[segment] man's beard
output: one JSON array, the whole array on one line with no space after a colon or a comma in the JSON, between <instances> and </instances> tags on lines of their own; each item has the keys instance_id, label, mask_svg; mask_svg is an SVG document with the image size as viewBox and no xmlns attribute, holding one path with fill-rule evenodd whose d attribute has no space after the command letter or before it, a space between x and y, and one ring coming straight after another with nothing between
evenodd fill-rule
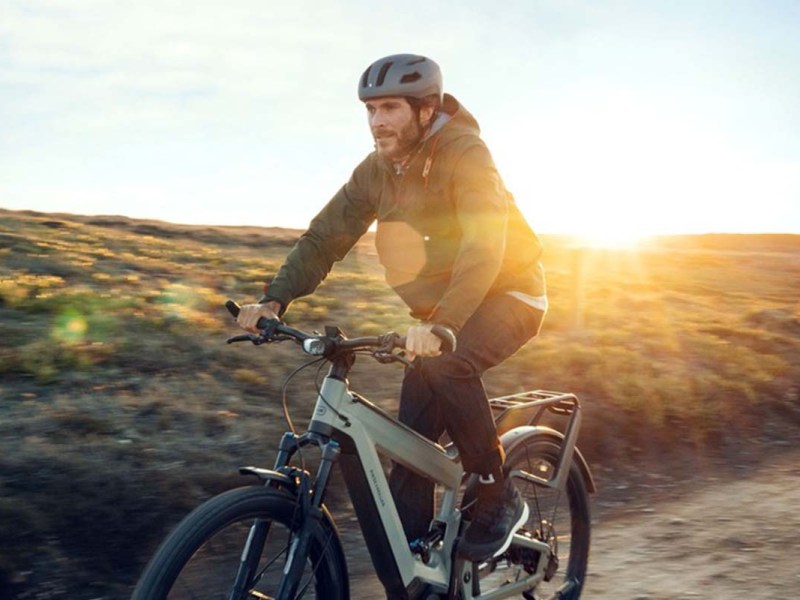
<instances>
[{"instance_id":1,"label":"man's beard","mask_svg":"<svg viewBox=\"0 0 800 600\"><path fill-rule=\"evenodd\" d=\"M385 137L395 137L397 142L395 147L390 154L383 154L381 155L390 160L396 161L405 157L412 152L421 140L422 132L420 125L416 120L412 119L397 133L393 133Z\"/></svg>"}]
</instances>

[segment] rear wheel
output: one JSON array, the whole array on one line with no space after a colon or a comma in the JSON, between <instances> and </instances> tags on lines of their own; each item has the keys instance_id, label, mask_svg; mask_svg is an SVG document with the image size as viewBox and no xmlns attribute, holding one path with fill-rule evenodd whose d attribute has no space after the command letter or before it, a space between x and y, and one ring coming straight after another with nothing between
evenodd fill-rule
<instances>
[{"instance_id":1,"label":"rear wheel","mask_svg":"<svg viewBox=\"0 0 800 600\"><path fill-rule=\"evenodd\" d=\"M300 525L296 498L287 492L268 487L251 487L232 490L210 500L188 515L164 542L145 570L133 594L133 600L188 600L198 598L206 600L244 600L276 598L283 578L283 570ZM308 556L299 584L291 598L345 600L349 597L347 571L338 536L329 520L323 519L311 534ZM248 554L245 549L251 550L249 569L241 569L242 558Z\"/></svg>"},{"instance_id":2,"label":"rear wheel","mask_svg":"<svg viewBox=\"0 0 800 600\"><path fill-rule=\"evenodd\" d=\"M559 458L560 445L549 439L532 437L513 448L506 459L506 466L516 485L529 507L530 515L526 525L518 533L546 543L550 548L553 556L545 567L546 577L526 598L546 599L554 597L560 588L563 595L557 597L566 600L576 600L580 597L587 571L590 537L590 520L588 496L582 473L574 461L570 468L565 491L559 491L523 478L526 473L547 480L552 479ZM481 590L485 592L506 582L523 579L536 570L540 555L530 550L523 550L513 544L508 551L493 563L481 565L479 573Z\"/></svg>"}]
</instances>

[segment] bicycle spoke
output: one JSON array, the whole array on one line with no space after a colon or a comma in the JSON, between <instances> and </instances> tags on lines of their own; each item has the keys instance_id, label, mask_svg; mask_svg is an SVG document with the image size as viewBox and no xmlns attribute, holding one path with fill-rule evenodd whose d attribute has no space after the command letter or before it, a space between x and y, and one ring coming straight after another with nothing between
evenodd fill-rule
<instances>
[{"instance_id":1,"label":"bicycle spoke","mask_svg":"<svg viewBox=\"0 0 800 600\"><path fill-rule=\"evenodd\" d=\"M528 590L529 597L542 598L562 598L559 591L570 579L584 580L588 550L588 512L585 493L578 470L572 467L565 490L556 490L543 483L552 480L560 454L558 445L548 440L532 441L513 449L507 458L509 472L516 474L515 483L530 506L531 518L520 533L548 546L551 552L539 552L514 543L504 557L504 563L489 564L480 574L481 594L491 594L500 587L527 580L533 573L539 573L544 578L536 584L535 590ZM564 600L574 600L580 592L580 586L565 588Z\"/></svg>"}]
</instances>

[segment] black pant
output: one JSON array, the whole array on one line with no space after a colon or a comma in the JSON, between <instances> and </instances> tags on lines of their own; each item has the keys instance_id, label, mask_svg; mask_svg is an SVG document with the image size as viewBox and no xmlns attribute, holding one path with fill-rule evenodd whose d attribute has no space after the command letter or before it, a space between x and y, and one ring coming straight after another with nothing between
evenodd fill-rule
<instances>
[{"instance_id":1,"label":"black pant","mask_svg":"<svg viewBox=\"0 0 800 600\"><path fill-rule=\"evenodd\" d=\"M500 469L504 459L481 378L485 371L507 359L539 331L545 313L507 294L500 294L486 299L457 334L457 351L434 357L417 358L412 369L407 369L402 386L398 420L435 442L446 431L457 446L465 471L488 475ZM433 482L396 463L390 472L389 483L408 539L412 540L425 534L433 517Z\"/></svg>"}]
</instances>

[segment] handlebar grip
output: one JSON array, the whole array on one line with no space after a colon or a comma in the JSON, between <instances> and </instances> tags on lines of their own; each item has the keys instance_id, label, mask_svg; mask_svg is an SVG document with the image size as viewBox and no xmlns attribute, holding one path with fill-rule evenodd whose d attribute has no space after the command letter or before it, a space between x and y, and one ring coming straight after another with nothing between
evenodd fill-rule
<instances>
[{"instance_id":1,"label":"handlebar grip","mask_svg":"<svg viewBox=\"0 0 800 600\"><path fill-rule=\"evenodd\" d=\"M240 313L240 308L238 304L234 301L229 299L225 303L226 308L231 314L234 318L238 317L239 311Z\"/></svg>"},{"instance_id":2,"label":"handlebar grip","mask_svg":"<svg viewBox=\"0 0 800 600\"><path fill-rule=\"evenodd\" d=\"M430 331L442 341L441 350L447 352L454 352L457 346L456 335L450 328L440 325L433 325Z\"/></svg>"},{"instance_id":3,"label":"handlebar grip","mask_svg":"<svg viewBox=\"0 0 800 600\"><path fill-rule=\"evenodd\" d=\"M235 318L239 316L240 310L240 306L234 301L229 299L225 303L225 307L231 314ZM258 320L256 327L261 330L265 329L270 325L270 320L263 317Z\"/></svg>"}]
</instances>

